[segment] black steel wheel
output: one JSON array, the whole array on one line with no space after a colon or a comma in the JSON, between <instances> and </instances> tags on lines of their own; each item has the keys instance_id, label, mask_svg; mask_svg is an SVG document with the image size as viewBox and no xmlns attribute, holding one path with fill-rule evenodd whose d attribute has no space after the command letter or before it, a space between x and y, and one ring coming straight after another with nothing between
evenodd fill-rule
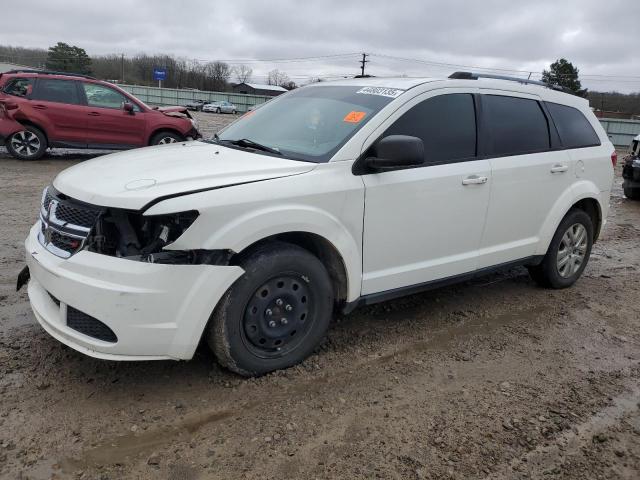
<instances>
[{"instance_id":1,"label":"black steel wheel","mask_svg":"<svg viewBox=\"0 0 640 480\"><path fill-rule=\"evenodd\" d=\"M275 370L289 367L300 362L312 353L325 334L332 315L334 299L333 289L329 275L320 260L309 252L297 246L280 242L273 242L259 247L239 261L245 272L224 295L211 316L206 337L220 364L244 376L260 375Z\"/></svg>"}]
</instances>

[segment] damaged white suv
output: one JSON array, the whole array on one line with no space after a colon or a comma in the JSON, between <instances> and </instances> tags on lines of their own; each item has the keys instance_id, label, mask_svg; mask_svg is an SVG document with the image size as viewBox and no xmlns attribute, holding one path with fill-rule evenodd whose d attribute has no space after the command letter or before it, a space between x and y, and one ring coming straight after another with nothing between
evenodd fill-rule
<instances>
[{"instance_id":1,"label":"damaged white suv","mask_svg":"<svg viewBox=\"0 0 640 480\"><path fill-rule=\"evenodd\" d=\"M275 99L231 124L212 140L153 147L109 155L80 164L61 172L43 193L40 215L26 241L27 269L19 276L19 286L30 276L28 291L34 314L46 332L72 348L95 357L114 360L189 359L204 338L223 365L243 375L256 375L297 364L311 353L325 334L333 312L416 292L506 266L526 265L537 283L554 288L571 286L581 274L607 216L615 150L584 100L531 82L461 73L446 79L355 79L300 88Z\"/></svg>"}]
</instances>

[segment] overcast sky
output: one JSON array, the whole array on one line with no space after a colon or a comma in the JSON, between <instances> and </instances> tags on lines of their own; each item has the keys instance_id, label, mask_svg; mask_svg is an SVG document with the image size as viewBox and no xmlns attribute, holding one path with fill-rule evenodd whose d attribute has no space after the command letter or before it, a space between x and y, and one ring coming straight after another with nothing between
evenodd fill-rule
<instances>
[{"instance_id":1,"label":"overcast sky","mask_svg":"<svg viewBox=\"0 0 640 480\"><path fill-rule=\"evenodd\" d=\"M165 53L202 60L284 59L355 53L351 55L292 62L251 62L256 82L270 69L279 68L299 84L314 76L351 75L358 72L358 52L372 53L366 72L377 75L441 76L464 67L433 65L437 63L539 72L557 58L565 57L580 69L582 85L594 90L640 91L640 0L553 0L521 1L516 0L448 1L415 0L382 2L353 0L301 1L288 0L250 1L242 0L220 1L112 0L100 2L81 0L32 0L3 11L0 44L46 48L61 41L85 48L89 54L126 53ZM422 60L422 62L392 59L387 56Z\"/></svg>"}]
</instances>

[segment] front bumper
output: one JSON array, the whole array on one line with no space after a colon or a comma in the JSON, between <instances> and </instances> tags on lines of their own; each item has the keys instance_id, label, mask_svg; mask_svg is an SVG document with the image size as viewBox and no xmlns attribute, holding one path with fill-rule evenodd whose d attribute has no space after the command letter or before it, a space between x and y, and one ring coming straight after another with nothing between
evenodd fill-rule
<instances>
[{"instance_id":1,"label":"front bumper","mask_svg":"<svg viewBox=\"0 0 640 480\"><path fill-rule=\"evenodd\" d=\"M36 240L40 226L38 222L31 230L25 242L27 263L31 274L28 290L31 306L38 321L46 331L59 341L85 354L102 359L123 360L190 359L193 355L212 311L224 293L244 271L236 266L192 265L166 265L146 263L106 256L82 250L68 259L59 258L48 251ZM79 332L67 326L67 305L104 323L116 334L117 342L106 342Z\"/></svg>"}]
</instances>

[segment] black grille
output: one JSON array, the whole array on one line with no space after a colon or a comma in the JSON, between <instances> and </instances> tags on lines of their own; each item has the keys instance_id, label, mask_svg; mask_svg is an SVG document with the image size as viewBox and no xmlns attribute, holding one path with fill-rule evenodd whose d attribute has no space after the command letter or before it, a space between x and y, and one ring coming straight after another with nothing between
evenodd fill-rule
<instances>
[{"instance_id":1,"label":"black grille","mask_svg":"<svg viewBox=\"0 0 640 480\"><path fill-rule=\"evenodd\" d=\"M53 230L50 233L50 242L56 247L69 253L75 252L81 244L80 240L57 232Z\"/></svg>"},{"instance_id":2,"label":"black grille","mask_svg":"<svg viewBox=\"0 0 640 480\"><path fill-rule=\"evenodd\" d=\"M89 228L93 227L100 212L99 210L73 205L60 201L56 209L55 214L58 220L70 223L70 224Z\"/></svg>"},{"instance_id":3,"label":"black grille","mask_svg":"<svg viewBox=\"0 0 640 480\"><path fill-rule=\"evenodd\" d=\"M113 343L117 342L117 338L115 334L108 326L96 319L70 306L67 306L67 326L79 332L91 337L104 341Z\"/></svg>"}]
</instances>

